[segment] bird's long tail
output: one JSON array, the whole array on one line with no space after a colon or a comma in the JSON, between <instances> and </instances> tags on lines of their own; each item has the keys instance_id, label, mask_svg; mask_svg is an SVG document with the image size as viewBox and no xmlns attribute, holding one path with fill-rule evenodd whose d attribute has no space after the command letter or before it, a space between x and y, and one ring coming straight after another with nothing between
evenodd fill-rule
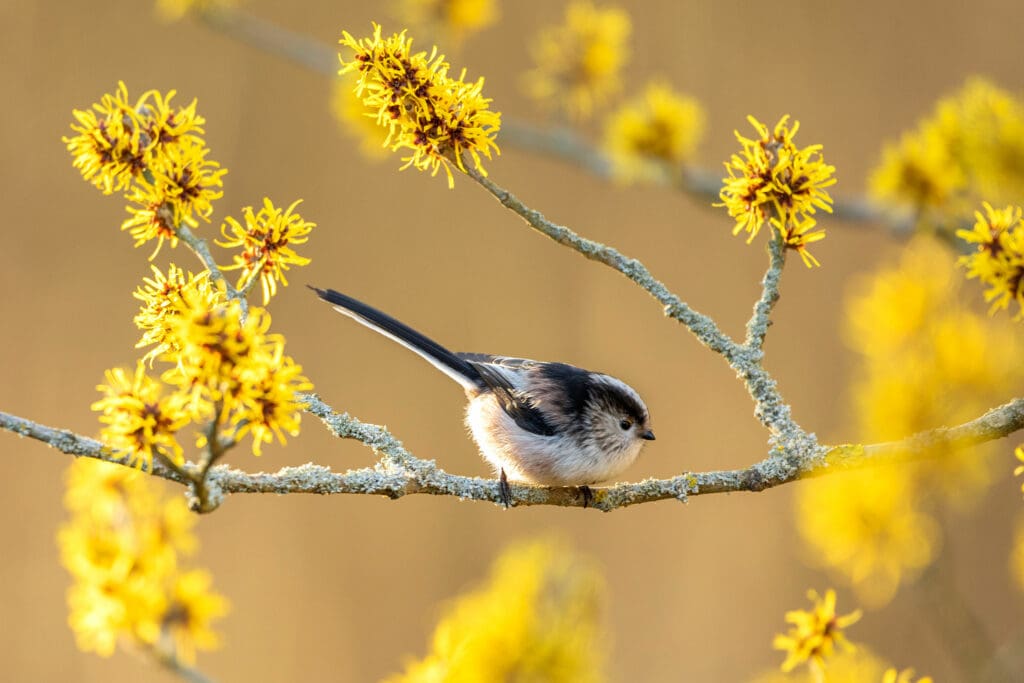
<instances>
[{"instance_id":1,"label":"bird's long tail","mask_svg":"<svg viewBox=\"0 0 1024 683\"><path fill-rule=\"evenodd\" d=\"M463 386L468 391L478 391L486 386L479 372L471 364L427 337L390 316L360 301L332 289L321 289L309 286L322 300L332 305L334 309L373 330L393 340L421 356L441 371Z\"/></svg>"}]
</instances>

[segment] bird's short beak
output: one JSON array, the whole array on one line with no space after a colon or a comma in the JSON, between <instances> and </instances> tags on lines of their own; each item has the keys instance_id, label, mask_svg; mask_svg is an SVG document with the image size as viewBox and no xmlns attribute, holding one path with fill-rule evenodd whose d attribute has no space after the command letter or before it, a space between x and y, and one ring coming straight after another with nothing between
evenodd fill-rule
<instances>
[{"instance_id":1,"label":"bird's short beak","mask_svg":"<svg viewBox=\"0 0 1024 683\"><path fill-rule=\"evenodd\" d=\"M652 430L648 429L648 430L642 433L640 437L645 440L651 440L651 441L655 440L655 435Z\"/></svg>"}]
</instances>

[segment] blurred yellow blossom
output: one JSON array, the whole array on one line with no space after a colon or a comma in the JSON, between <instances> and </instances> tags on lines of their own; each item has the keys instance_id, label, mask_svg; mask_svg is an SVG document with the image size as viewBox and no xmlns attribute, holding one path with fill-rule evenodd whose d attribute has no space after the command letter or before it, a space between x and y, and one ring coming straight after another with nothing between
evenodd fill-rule
<instances>
[{"instance_id":1,"label":"blurred yellow blossom","mask_svg":"<svg viewBox=\"0 0 1024 683\"><path fill-rule=\"evenodd\" d=\"M813 145L800 149L792 142L799 129L799 122L794 122L790 128L788 115L782 117L771 131L751 115L748 120L760 136L755 140L744 137L736 130L735 134L743 149L739 154L733 154L726 166L729 176L723 179L719 206L725 207L736 222L733 232L738 235L741 231L749 232L748 243L754 239L766 222L787 248L796 250L807 266L820 265L806 249L807 245L824 238L824 231L815 231L814 213L819 209L832 213L832 198L825 189L835 183L834 167L824 163L820 155L822 145Z\"/></svg>"},{"instance_id":2,"label":"blurred yellow blossom","mask_svg":"<svg viewBox=\"0 0 1024 683\"><path fill-rule=\"evenodd\" d=\"M625 181L675 179L685 163L689 162L703 134L705 115L700 103L694 98L676 93L665 83L651 82L642 94L621 107L608 118L605 133L605 146L611 157L616 175Z\"/></svg>"},{"instance_id":3,"label":"blurred yellow blossom","mask_svg":"<svg viewBox=\"0 0 1024 683\"><path fill-rule=\"evenodd\" d=\"M497 0L394 0L395 14L403 24L411 26L426 35L446 39L457 45L468 35L481 30L493 24L498 18Z\"/></svg>"},{"instance_id":4,"label":"blurred yellow blossom","mask_svg":"<svg viewBox=\"0 0 1024 683\"><path fill-rule=\"evenodd\" d=\"M991 302L990 313L1007 308L1012 300L1019 308L1016 319L1024 319L1024 222L1022 218L1022 209L1018 206L1008 206L1004 209L995 209L987 202L983 202L985 213L975 212L976 221L973 230L957 230L956 235L968 243L977 245L975 252L961 257L958 263L967 267L967 279L975 278L988 287L984 295L986 301Z\"/></svg>"},{"instance_id":5,"label":"blurred yellow blossom","mask_svg":"<svg viewBox=\"0 0 1024 683\"><path fill-rule=\"evenodd\" d=\"M388 678L386 683L432 683L437 681L475 683L479 681L543 681L547 683L595 683L605 680L604 665L607 656L606 643L600 626L604 587L600 574L592 567L565 548L553 543L535 542L512 545L497 559L487 584L457 598L445 611L434 632L431 651L424 659L408 663L405 672Z\"/></svg>"},{"instance_id":6,"label":"blurred yellow blossom","mask_svg":"<svg viewBox=\"0 0 1024 683\"><path fill-rule=\"evenodd\" d=\"M412 53L412 41L404 32L384 38L380 26L375 23L372 37L356 39L346 31L339 43L351 53L351 58L341 55L341 75L353 72L358 75L355 90L369 112L375 113L377 123L389 131L385 142L393 151L408 150L403 168L411 166L436 174L443 167L447 175L449 187L454 187L451 164L464 171L466 154L476 170L486 175L481 159L499 151L494 139L500 127L500 113L489 110L491 99L482 96L483 78L471 83L465 82L465 69L456 79L448 75L450 66L434 47L429 56L424 51Z\"/></svg>"},{"instance_id":7,"label":"blurred yellow blossom","mask_svg":"<svg viewBox=\"0 0 1024 683\"><path fill-rule=\"evenodd\" d=\"M200 570L182 571L180 557L193 551L197 544L192 528L195 518L181 497L164 497L155 486L153 480L127 468L83 458L72 463L68 470L65 504L70 518L61 526L57 537L63 563L74 581L68 590L69 622L80 649L109 657L122 640L155 649L160 656L191 662L196 649L212 649L218 643L211 629L211 622L227 612L227 600L211 591L209 574ZM184 615L195 615L194 626L188 630L177 626Z\"/></svg>"},{"instance_id":8,"label":"blurred yellow blossom","mask_svg":"<svg viewBox=\"0 0 1024 683\"><path fill-rule=\"evenodd\" d=\"M603 105L606 100L621 89L623 68L628 58L628 41L631 31L631 23L628 13L616 7L598 8L588 0L574 0L567 7L564 21L561 25L545 27L532 44L532 53L535 66L526 76L526 92L547 107L559 110L578 120L588 118L596 107Z\"/></svg>"},{"instance_id":9,"label":"blurred yellow blossom","mask_svg":"<svg viewBox=\"0 0 1024 683\"><path fill-rule=\"evenodd\" d=\"M914 683L915 673L913 669L905 669L900 671L895 668L890 668L885 673L881 683ZM933 683L933 679L927 676L917 679L916 683Z\"/></svg>"},{"instance_id":10,"label":"blurred yellow blossom","mask_svg":"<svg viewBox=\"0 0 1024 683\"><path fill-rule=\"evenodd\" d=\"M812 561L826 566L852 586L862 602L870 606L884 605L891 599L900 585L914 577L935 558L938 550L940 531L936 521L920 509L920 498L913 475L902 465L873 467L869 470L841 473L802 484L796 498L796 518L798 531L810 549Z\"/></svg>"},{"instance_id":11,"label":"blurred yellow blossom","mask_svg":"<svg viewBox=\"0 0 1024 683\"><path fill-rule=\"evenodd\" d=\"M263 302L265 306L277 291L277 282L288 285L284 272L292 265L307 265L311 260L296 253L291 246L305 244L308 240L308 236L315 224L303 220L301 216L293 211L302 200L297 200L284 210L274 206L269 198L264 198L262 208L255 214L252 207L244 207L243 212L244 226L232 217L228 217L222 227L222 233L226 241L216 243L225 248L241 248L242 252L233 256L234 265L221 268L225 270L241 269L241 273L237 286L238 291L247 292L257 280L262 284Z\"/></svg>"},{"instance_id":12,"label":"blurred yellow blossom","mask_svg":"<svg viewBox=\"0 0 1024 683\"><path fill-rule=\"evenodd\" d=\"M387 131L377 123L375 113L368 112L362 98L355 91L358 80L357 74L350 72L335 78L332 88L330 104L332 113L344 133L357 142L363 155L372 160L381 159L388 155L388 150L384 145L387 135Z\"/></svg>"},{"instance_id":13,"label":"blurred yellow blossom","mask_svg":"<svg viewBox=\"0 0 1024 683\"><path fill-rule=\"evenodd\" d=\"M933 112L922 119L914 130L904 133L897 144L887 144L883 149L881 162L868 178L871 197L884 204L910 210L921 225L951 231L959 221L960 214L984 198L997 202L1017 201L1024 192L1024 165L1020 161L1024 156L1024 100L1005 91L983 78L971 78L959 91L939 100Z\"/></svg>"},{"instance_id":14,"label":"blurred yellow blossom","mask_svg":"<svg viewBox=\"0 0 1024 683\"><path fill-rule=\"evenodd\" d=\"M840 617L836 612L836 592L830 588L823 597L813 590L808 591L808 599L815 603L811 611L797 610L787 612L784 620L792 625L785 635L777 635L773 642L773 648L786 651L787 656L780 668L784 672L790 671L800 664L807 662L812 669L823 670L832 656L837 646L846 651L852 651L856 649L846 638L844 629L858 621L862 614L860 609Z\"/></svg>"},{"instance_id":15,"label":"blurred yellow blossom","mask_svg":"<svg viewBox=\"0 0 1024 683\"><path fill-rule=\"evenodd\" d=\"M132 464L146 470L151 469L154 455L161 455L178 464L183 462L183 451L175 436L176 432L190 422L190 413L186 410L187 398L176 391L165 394L166 386L146 374L144 362L139 361L133 375L121 367L106 371L106 383L97 387L105 396L91 405L92 409L101 412L100 421L105 424L101 432L101 439L107 446L130 455Z\"/></svg>"}]
</instances>

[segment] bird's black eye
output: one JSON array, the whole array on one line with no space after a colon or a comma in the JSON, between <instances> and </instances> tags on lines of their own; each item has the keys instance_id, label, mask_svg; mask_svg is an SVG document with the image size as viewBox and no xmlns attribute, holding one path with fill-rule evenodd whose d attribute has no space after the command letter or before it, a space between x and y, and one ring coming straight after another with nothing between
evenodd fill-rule
<instances>
[{"instance_id":1,"label":"bird's black eye","mask_svg":"<svg viewBox=\"0 0 1024 683\"><path fill-rule=\"evenodd\" d=\"M628 419L622 419L619 424L620 428L625 431L630 429L634 423Z\"/></svg>"}]
</instances>

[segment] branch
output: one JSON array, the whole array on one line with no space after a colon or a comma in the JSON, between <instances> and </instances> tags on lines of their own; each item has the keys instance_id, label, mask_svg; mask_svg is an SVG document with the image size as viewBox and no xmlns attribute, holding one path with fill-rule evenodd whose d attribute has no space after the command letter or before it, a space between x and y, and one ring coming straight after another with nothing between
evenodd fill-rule
<instances>
[{"instance_id":1,"label":"branch","mask_svg":"<svg viewBox=\"0 0 1024 683\"><path fill-rule=\"evenodd\" d=\"M176 234L196 255L210 274L211 281L222 281L226 289L226 294L229 299L238 299L244 311L248 310L247 301L244 295L235 288L219 268L209 249L207 242L193 233L184 223L177 225L175 230Z\"/></svg>"},{"instance_id":2,"label":"branch","mask_svg":"<svg viewBox=\"0 0 1024 683\"><path fill-rule=\"evenodd\" d=\"M773 448L767 458L744 469L688 473L666 479L653 479L592 489L591 507L605 511L666 499L686 501L693 496L744 491L758 492L805 478L827 475L856 467L928 457L938 446L955 451L1004 437L1024 427L1024 398L1018 398L964 424L925 431L899 441L857 446ZM246 473L221 464L210 471L207 484L221 495L240 493L376 494L396 498L412 494L448 495L462 499L501 503L498 480L452 475L436 467L435 462L416 459L383 427L364 424L349 416L336 414L329 410L321 419L337 425L339 437L358 439L386 457L383 465L337 473L324 466L312 464L283 468L275 473ZM62 452L127 466L127 458L120 458L96 440L0 412L0 428L44 442ZM511 484L515 506L549 505L567 507L585 507L584 497L577 487L545 487ZM154 462L152 474L178 483L189 484L176 473ZM394 467L388 459L408 462L408 467ZM307 397L319 403L315 394Z\"/></svg>"},{"instance_id":3,"label":"branch","mask_svg":"<svg viewBox=\"0 0 1024 683\"><path fill-rule=\"evenodd\" d=\"M541 213L528 207L509 191L499 186L467 164L465 173L495 197L502 205L516 213L537 231L558 243L576 251L589 259L606 265L621 273L638 285L662 304L666 315L682 323L708 348L722 355L743 381L755 404L755 416L773 433L773 442L789 444L812 440L792 419L789 406L784 402L771 375L761 366L761 350L738 344L720 330L713 320L693 309L653 276L639 260L626 257L615 249L582 237L567 227L551 222ZM777 276L774 280L777 293Z\"/></svg>"},{"instance_id":4,"label":"branch","mask_svg":"<svg viewBox=\"0 0 1024 683\"><path fill-rule=\"evenodd\" d=\"M785 262L786 250L781 235L777 235L772 225L767 225L770 237L768 245L770 265L762 281L762 294L760 298L755 304L753 314L747 325L747 333L745 341L745 346L750 349L759 351L763 349L764 341L768 328L771 324L770 316L780 296L779 290L781 275Z\"/></svg>"}]
</instances>

